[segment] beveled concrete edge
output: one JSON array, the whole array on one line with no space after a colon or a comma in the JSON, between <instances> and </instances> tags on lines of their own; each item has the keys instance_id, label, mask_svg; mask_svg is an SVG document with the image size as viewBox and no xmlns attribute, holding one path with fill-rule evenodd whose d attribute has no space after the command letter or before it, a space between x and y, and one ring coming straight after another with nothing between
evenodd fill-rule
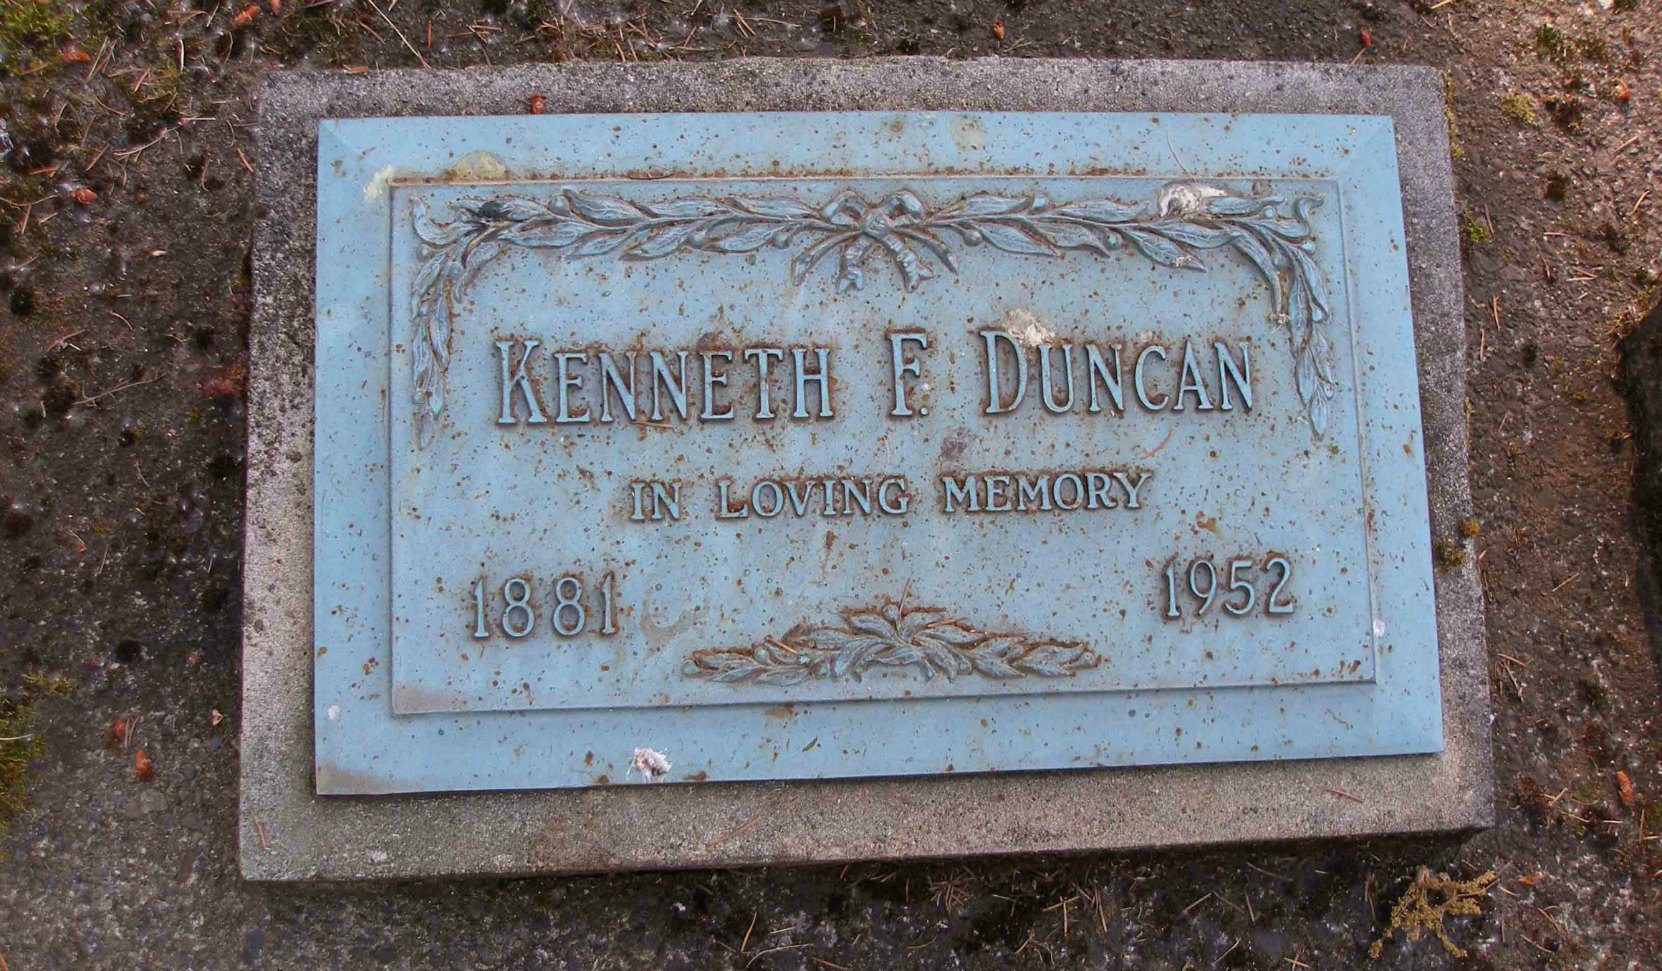
<instances>
[{"instance_id":1,"label":"beveled concrete edge","mask_svg":"<svg viewBox=\"0 0 1662 971\"><path fill-rule=\"evenodd\" d=\"M549 112L916 109L1385 113L1395 118L1415 318L1433 537L1451 537L1469 511L1462 283L1441 75L1429 68L1203 62L885 59L853 61L751 59L708 64L528 66L448 72L280 73L267 76L258 99L257 202L266 210L256 229L254 318L250 341L240 853L245 878L266 881L505 875L1144 848L1474 829L1493 822L1493 775L1482 601L1474 563L1435 576L1446 751L1430 756L814 782L689 785L406 797L316 797L312 784L311 645L312 304L316 123L322 117L523 113L527 96L542 93Z\"/></svg>"}]
</instances>

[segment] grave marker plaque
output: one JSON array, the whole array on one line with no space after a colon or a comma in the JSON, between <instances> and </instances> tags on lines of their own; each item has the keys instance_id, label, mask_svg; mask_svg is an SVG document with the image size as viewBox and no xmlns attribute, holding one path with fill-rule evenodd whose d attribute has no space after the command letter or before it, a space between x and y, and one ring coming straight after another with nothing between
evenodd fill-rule
<instances>
[{"instance_id":1,"label":"grave marker plaque","mask_svg":"<svg viewBox=\"0 0 1662 971\"><path fill-rule=\"evenodd\" d=\"M1447 756L1421 374L1414 318L1430 276L1412 269L1399 156L1403 110L1260 111L1240 101L1184 110L953 111L902 98L831 111L589 111L533 116L377 117L374 96L339 114L314 105L315 221L309 726L316 805L462 791L493 819L507 790L536 790L567 827L580 799L621 797L663 819L755 804L758 781L914 795L960 775L995 803L1013 786L1075 786L1133 766L1207 765L1215 777L1339 757ZM415 864L397 872L566 869L745 859L692 845L596 861L543 843L471 865ZM857 834L807 859L897 851Z\"/></svg>"}]
</instances>

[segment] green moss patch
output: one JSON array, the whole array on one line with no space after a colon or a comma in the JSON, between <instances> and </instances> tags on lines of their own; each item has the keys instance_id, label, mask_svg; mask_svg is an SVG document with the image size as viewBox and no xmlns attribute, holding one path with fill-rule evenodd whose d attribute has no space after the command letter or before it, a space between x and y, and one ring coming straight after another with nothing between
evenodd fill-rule
<instances>
[{"instance_id":1,"label":"green moss patch","mask_svg":"<svg viewBox=\"0 0 1662 971\"><path fill-rule=\"evenodd\" d=\"M1540 125L1535 98L1525 93L1513 92L1502 95L1500 99L1500 110L1504 116L1516 122L1533 127Z\"/></svg>"},{"instance_id":2,"label":"green moss patch","mask_svg":"<svg viewBox=\"0 0 1662 971\"><path fill-rule=\"evenodd\" d=\"M23 700L0 698L0 832L4 831L12 816L27 805L25 775L28 763L44 754L44 741L37 727L35 704L26 696Z\"/></svg>"},{"instance_id":3,"label":"green moss patch","mask_svg":"<svg viewBox=\"0 0 1662 971\"><path fill-rule=\"evenodd\" d=\"M17 76L40 62L55 60L61 47L71 36L75 20L69 6L59 0L6 0L0 7L0 76Z\"/></svg>"}]
</instances>

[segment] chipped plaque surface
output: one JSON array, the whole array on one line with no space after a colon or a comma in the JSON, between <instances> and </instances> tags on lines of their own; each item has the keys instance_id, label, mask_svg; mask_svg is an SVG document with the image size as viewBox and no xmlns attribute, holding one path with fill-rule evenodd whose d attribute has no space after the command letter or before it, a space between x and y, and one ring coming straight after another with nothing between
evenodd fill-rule
<instances>
[{"instance_id":1,"label":"chipped plaque surface","mask_svg":"<svg viewBox=\"0 0 1662 971\"><path fill-rule=\"evenodd\" d=\"M1437 752L1442 742L1418 395L1392 120L1381 116L870 113L325 120L319 128L316 462L316 755L320 793L574 787L628 782L636 748L666 754L669 781L792 779Z\"/></svg>"}]
</instances>

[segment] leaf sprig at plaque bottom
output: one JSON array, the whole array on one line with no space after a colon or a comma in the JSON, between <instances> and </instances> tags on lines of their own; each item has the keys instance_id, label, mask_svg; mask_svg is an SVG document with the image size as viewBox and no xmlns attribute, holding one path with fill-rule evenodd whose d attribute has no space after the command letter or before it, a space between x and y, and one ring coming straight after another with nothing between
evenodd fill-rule
<instances>
[{"instance_id":1,"label":"leaf sprig at plaque bottom","mask_svg":"<svg viewBox=\"0 0 1662 971\"><path fill-rule=\"evenodd\" d=\"M781 636L748 647L700 650L691 654L682 669L685 676L732 684L792 685L811 679L858 678L872 668L909 668L921 671L927 680L940 673L950 680L972 674L1001 680L1029 677L1065 678L1098 665L1102 657L1083 644L1047 640L1022 634L981 632L939 608L910 607L899 601L885 601L876 607L845 610L840 626L798 627Z\"/></svg>"},{"instance_id":2,"label":"leaf sprig at plaque bottom","mask_svg":"<svg viewBox=\"0 0 1662 971\"><path fill-rule=\"evenodd\" d=\"M982 246L1017 255L1056 258L1073 249L1105 257L1118 250L1131 249L1159 266L1204 272L1199 250L1230 250L1253 265L1271 290L1271 319L1289 330L1297 394L1317 439L1326 434L1336 383L1324 278L1314 260L1310 215L1321 200L1310 195L1293 199L1291 216L1280 212L1286 200L1278 196L1240 197L1212 184L1183 181L1161 185L1153 205L1089 198L1058 204L1041 194L1007 197L979 193L933 209L908 188L892 192L874 203L847 189L819 208L790 197L684 197L641 202L566 187L547 201L508 195L453 203L456 221L436 223L420 200L412 200L414 230L427 249L413 283L413 399L420 447L430 444L442 416L455 303L483 267L510 248L549 249L563 257L590 258L613 254L628 261L655 260L683 252L742 254L773 248L796 251L789 263L793 281L802 285L815 267L836 253L838 290L863 288L870 261L892 264L908 292L936 276L936 264L956 274L960 248Z\"/></svg>"}]
</instances>

